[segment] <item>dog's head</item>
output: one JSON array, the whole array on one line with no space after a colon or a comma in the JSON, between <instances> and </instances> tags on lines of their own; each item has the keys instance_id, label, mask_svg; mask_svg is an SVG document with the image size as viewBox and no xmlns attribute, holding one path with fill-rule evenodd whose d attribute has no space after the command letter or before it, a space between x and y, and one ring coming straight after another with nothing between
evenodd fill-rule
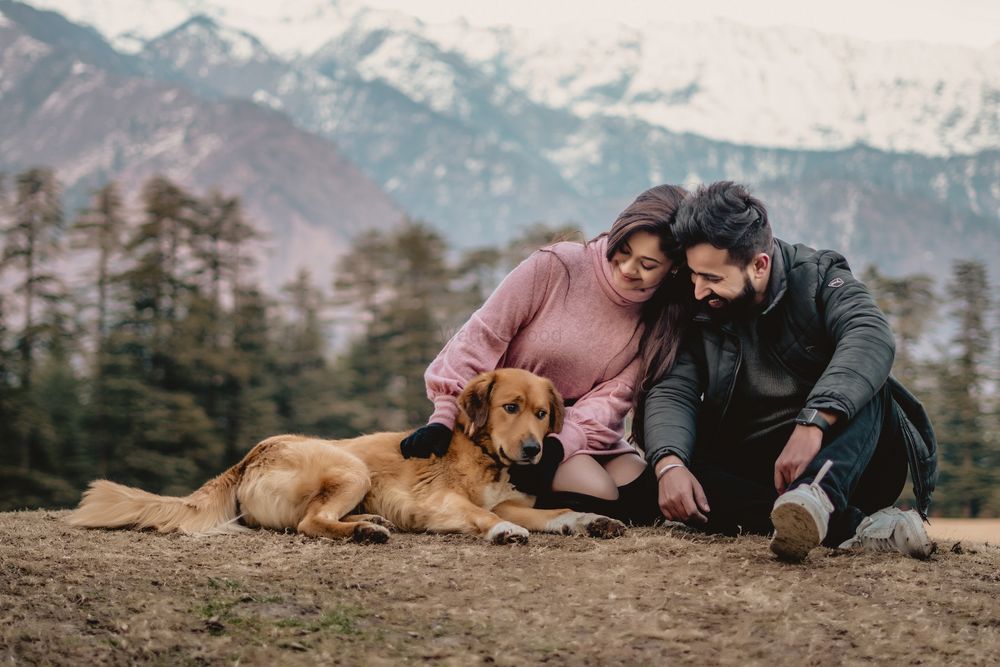
<instances>
[{"instance_id":1,"label":"dog's head","mask_svg":"<svg viewBox=\"0 0 1000 667\"><path fill-rule=\"evenodd\" d=\"M564 413L563 399L549 380L520 369L498 369L477 376L470 381L459 397L458 403L465 416L465 433L473 440L488 448L505 464L534 464L541 458L543 438L550 433L557 433L562 429Z\"/></svg>"}]
</instances>

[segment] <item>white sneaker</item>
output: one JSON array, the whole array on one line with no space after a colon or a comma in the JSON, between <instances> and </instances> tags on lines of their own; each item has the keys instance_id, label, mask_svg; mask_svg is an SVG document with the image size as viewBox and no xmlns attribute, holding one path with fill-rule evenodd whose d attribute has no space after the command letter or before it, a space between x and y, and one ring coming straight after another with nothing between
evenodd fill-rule
<instances>
[{"instance_id":1,"label":"white sneaker","mask_svg":"<svg viewBox=\"0 0 1000 667\"><path fill-rule=\"evenodd\" d=\"M934 544L930 541L919 515L913 510L904 511L892 506L878 511L862 520L854 537L841 544L839 548L846 549L854 548L874 552L882 552L897 551L908 556L921 559L927 559L934 550Z\"/></svg>"},{"instance_id":2,"label":"white sneaker","mask_svg":"<svg viewBox=\"0 0 1000 667\"><path fill-rule=\"evenodd\" d=\"M797 562L804 559L810 550L819 545L826 536L828 527L829 518L834 509L833 505L826 493L818 484L832 466L832 461L827 460L812 483L801 485L779 496L774 505L771 514L771 519L775 532L770 544L771 549L780 559Z\"/></svg>"}]
</instances>

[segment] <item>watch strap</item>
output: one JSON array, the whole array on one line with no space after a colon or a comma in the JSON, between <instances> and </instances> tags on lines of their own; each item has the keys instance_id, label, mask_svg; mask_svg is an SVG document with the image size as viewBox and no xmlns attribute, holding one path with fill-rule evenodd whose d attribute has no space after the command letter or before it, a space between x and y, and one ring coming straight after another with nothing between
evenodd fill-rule
<instances>
[{"instance_id":1,"label":"watch strap","mask_svg":"<svg viewBox=\"0 0 1000 667\"><path fill-rule=\"evenodd\" d=\"M830 428L830 424L817 409L811 408L804 408L794 420L796 424L814 426L818 427L821 431L825 432Z\"/></svg>"}]
</instances>

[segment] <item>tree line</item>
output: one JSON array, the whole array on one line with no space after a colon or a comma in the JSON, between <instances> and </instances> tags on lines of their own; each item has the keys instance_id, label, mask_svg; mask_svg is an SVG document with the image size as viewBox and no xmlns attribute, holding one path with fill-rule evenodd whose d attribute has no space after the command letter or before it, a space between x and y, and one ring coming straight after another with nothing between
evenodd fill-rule
<instances>
[{"instance_id":1,"label":"tree line","mask_svg":"<svg viewBox=\"0 0 1000 667\"><path fill-rule=\"evenodd\" d=\"M237 460L260 439L277 433L298 432L333 438L380 430L405 430L422 424L433 409L424 391L423 371L445 342L509 270L534 249L573 230L538 225L505 247L455 251L429 226L411 220L389 231L361 231L335 266L331 285L318 285L304 269L276 294L267 294L253 270L254 257L268 240L248 221L237 198L216 191L199 196L160 176L147 181L139 194L143 212L131 220L114 182L93 193L89 206L68 220L53 171L35 167L0 185L0 509L72 506L88 481L99 476L162 493L183 495ZM933 510L946 515L1000 516L1000 450L990 283L982 264L958 262L942 294L929 276L890 278L870 269L864 276L890 318L899 341L895 373L918 393L932 413L941 444L942 475ZM944 325L951 339L927 353L928 342Z\"/></svg>"}]
</instances>

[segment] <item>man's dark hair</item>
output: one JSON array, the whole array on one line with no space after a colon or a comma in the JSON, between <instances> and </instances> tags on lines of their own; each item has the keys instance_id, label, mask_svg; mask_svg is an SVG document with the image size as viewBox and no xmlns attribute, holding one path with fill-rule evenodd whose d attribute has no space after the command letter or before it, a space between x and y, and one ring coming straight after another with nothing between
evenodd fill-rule
<instances>
[{"instance_id":1,"label":"man's dark hair","mask_svg":"<svg viewBox=\"0 0 1000 667\"><path fill-rule=\"evenodd\" d=\"M682 203L678 211L674 231L675 239L686 248L706 242L717 248L727 250L732 264L745 268L758 253L772 253L773 237L765 207L762 202L751 195L746 187L729 181L720 181L707 186L703 185Z\"/></svg>"}]
</instances>

